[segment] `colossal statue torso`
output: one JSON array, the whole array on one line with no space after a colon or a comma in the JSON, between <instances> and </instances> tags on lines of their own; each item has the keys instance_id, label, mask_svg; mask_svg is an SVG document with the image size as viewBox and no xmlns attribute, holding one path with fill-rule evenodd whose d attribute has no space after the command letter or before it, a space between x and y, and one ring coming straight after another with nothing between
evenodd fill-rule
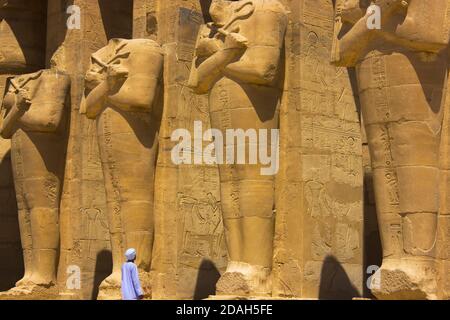
<instances>
[{"instance_id":1,"label":"colossal statue torso","mask_svg":"<svg viewBox=\"0 0 450 320\"><path fill-rule=\"evenodd\" d=\"M209 104L212 127L221 131L224 135L227 129L259 130L266 129L278 129L279 121L279 108L283 82L284 61L281 55L287 23L286 11L279 1L271 0L262 0L246 1L213 1L210 10L214 22L201 30L189 84L197 93L209 92ZM276 172L266 175L261 174L261 164L237 164L236 157L219 164L221 187L221 197L223 216L230 262L225 273L217 285L217 295L269 295L271 291L270 276L273 252L274 218L274 176ZM223 151L234 147L234 142L225 141ZM270 140L265 154L270 154L271 144L278 143ZM246 150L255 146L245 145Z\"/></svg>"},{"instance_id":2,"label":"colossal statue torso","mask_svg":"<svg viewBox=\"0 0 450 320\"><path fill-rule=\"evenodd\" d=\"M86 85L88 92L83 110L89 118L97 118L97 131L103 171L106 184L106 193L108 205L108 216L113 256L113 274L103 282L100 298L110 297L117 294L121 281L121 265L124 261L124 253L127 248L137 249L137 266L147 276L150 270L153 242L153 213L154 179L158 141L158 134L161 111L157 101L163 62L163 53L158 44L150 40L131 40L113 39L108 45L92 55L92 64L86 76ZM144 290L149 294L148 281L144 277Z\"/></svg>"},{"instance_id":3,"label":"colossal statue torso","mask_svg":"<svg viewBox=\"0 0 450 320\"><path fill-rule=\"evenodd\" d=\"M11 149L14 181L19 211L19 219L21 238L24 255L25 271L24 278L17 283L17 287L31 291L36 285L48 288L56 284L56 268L58 261L59 249L59 205L64 172L66 149L67 145L68 97L70 85L70 79L67 75L54 70L44 70L36 73L19 76L10 79L3 105L4 110L1 131L3 138L10 138L12 142ZM18 107L21 94L27 96L26 108Z\"/></svg>"},{"instance_id":4,"label":"colossal statue torso","mask_svg":"<svg viewBox=\"0 0 450 320\"><path fill-rule=\"evenodd\" d=\"M370 30L367 26L368 14L354 15L359 9L359 1L338 2L337 36L334 62L339 65L356 67L362 113L368 140L372 163L378 220L383 250L383 264L373 279L381 279L380 283L373 286L372 291L378 298L434 298L436 293L436 272L434 262L436 246L440 191L440 149L448 64L448 53L444 49L446 44L444 16L447 11L447 1L437 1L433 7L422 1L406 1L377 1L382 10L382 30ZM340 33L342 25L347 25L346 32Z\"/></svg>"}]
</instances>

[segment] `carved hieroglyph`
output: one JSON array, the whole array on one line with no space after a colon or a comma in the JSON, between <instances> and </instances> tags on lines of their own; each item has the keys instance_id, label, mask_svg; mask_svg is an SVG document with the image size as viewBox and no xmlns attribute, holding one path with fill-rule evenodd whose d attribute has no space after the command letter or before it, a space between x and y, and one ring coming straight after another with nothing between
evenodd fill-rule
<instances>
[{"instance_id":1,"label":"carved hieroglyph","mask_svg":"<svg viewBox=\"0 0 450 320\"><path fill-rule=\"evenodd\" d=\"M67 137L67 107L70 79L67 75L55 69L47 69L36 73L18 76L9 80L2 106L2 116L0 132L3 138L12 140L12 160L14 180L19 212L19 222L25 269L24 277L16 285L16 291L26 293L32 293L37 286L42 288L56 286L56 267L58 262L59 246L59 205L66 157Z\"/></svg>"},{"instance_id":2,"label":"carved hieroglyph","mask_svg":"<svg viewBox=\"0 0 450 320\"><path fill-rule=\"evenodd\" d=\"M92 62L85 81L87 95L80 111L90 118L97 118L97 131L103 171L105 180L113 263L113 273L102 282L99 298L120 298L121 266L125 259L124 253L127 248L135 248L137 252L137 264L141 274L144 290L149 295L149 274L152 256L153 238L153 212L154 180L158 140L158 134L161 112L156 101L159 95L159 86L163 63L163 52L159 45L151 40L136 39L134 40L112 39L108 45L92 55Z\"/></svg>"},{"instance_id":3,"label":"carved hieroglyph","mask_svg":"<svg viewBox=\"0 0 450 320\"><path fill-rule=\"evenodd\" d=\"M279 108L283 82L284 61L281 55L287 23L287 11L279 1L248 0L234 1L214 0L209 11L214 22L202 28L199 36L189 84L197 94L209 93L211 126L224 132L228 129L277 129L279 124ZM274 175L261 175L261 165L248 165L220 164L221 198L229 261L226 272L222 276L216 287L218 295L269 295L271 291L271 271L273 252L274 220ZM223 150L229 150L231 141L226 141ZM272 141L267 145L274 144L278 141Z\"/></svg>"},{"instance_id":4,"label":"carved hieroglyph","mask_svg":"<svg viewBox=\"0 0 450 320\"><path fill-rule=\"evenodd\" d=\"M214 0L71 0L0 0L0 89L3 94L7 77L35 72L51 66L48 60L57 50L65 53L57 65L71 77L71 122L59 215L60 233L58 288L61 299L96 299L100 283L112 273L111 242L114 251L114 274L101 285L99 298L118 298L118 272L126 247L136 246L144 288L149 293L149 272L151 260L152 299L201 299L215 294L216 280L218 295L253 296L271 294L277 298L349 299L369 294L365 278L371 276L373 291L380 298L428 298L449 296L450 237L448 148L448 108L443 109L446 75L446 8L447 0L373 0L382 7L382 31L368 31L364 15L366 1L298 0ZM280 168L277 176L261 176L259 165L224 165L220 167L221 189L217 164L176 165L171 158L173 132L183 127L193 134L194 122L202 122L204 129L280 129ZM9 290L22 275L18 218L10 172L9 140L0 140L0 200L0 290ZM378 248L368 242L368 225L377 239L376 221L369 223L363 191L361 138L367 130L371 150L374 174L385 255L383 269L373 276L374 265L381 265ZM12 150L16 168L23 168L23 174L33 174L50 153L63 162L65 138L61 133L58 145L42 155L36 148L33 160L27 161L31 145L43 148L41 143L26 138L36 132L22 131L20 152ZM156 101L144 94L159 96L156 81L162 71L162 48L148 40L111 40L115 38L154 38L164 49L164 102ZM80 29L67 29L67 18L76 19L76 13L67 14L70 4L81 9ZM44 188L18 193L19 202L41 198ZM0 295L0 299L37 298L17 289ZM338 10L333 58L338 67L329 64L336 1ZM31 231L21 231L39 245L41 239L33 229L33 212L29 212ZM360 130L358 107L361 101L366 129ZM50 101L59 95L59 86L44 92ZM23 101L17 106L27 108L27 92L13 94ZM39 298L54 298L54 285ZM34 251L25 252L27 266L32 264ZM223 274L227 263L225 239L231 260L227 273ZM43 80L52 70L30 76ZM389 3L410 6L395 8L391 17ZM57 233L50 227L45 233L54 240ZM276 224L273 232L273 210L276 202ZM355 97L357 72L360 94ZM376 287L379 274L383 280L380 289ZM188 150L194 157L198 154L195 147ZM66 78L59 72L58 85ZM108 86L119 93L106 93ZM157 147L159 161L154 169ZM90 119L79 113L88 111ZM436 227L439 235L434 246ZM5 107L13 101L9 95ZM369 262L367 254L376 257Z\"/></svg>"},{"instance_id":5,"label":"carved hieroglyph","mask_svg":"<svg viewBox=\"0 0 450 320\"><path fill-rule=\"evenodd\" d=\"M445 49L448 42L447 14L448 0L433 1L433 5L424 1L375 1L381 8L381 30L369 29L371 13L364 14L366 9L358 0L336 2L335 42L332 59L336 65L356 67L363 117L371 154L378 219L383 251L383 264L373 278L372 293L379 298L392 299L431 299L436 298L436 279L435 256L439 200L443 195L440 189L440 148L447 74L448 53Z\"/></svg>"}]
</instances>

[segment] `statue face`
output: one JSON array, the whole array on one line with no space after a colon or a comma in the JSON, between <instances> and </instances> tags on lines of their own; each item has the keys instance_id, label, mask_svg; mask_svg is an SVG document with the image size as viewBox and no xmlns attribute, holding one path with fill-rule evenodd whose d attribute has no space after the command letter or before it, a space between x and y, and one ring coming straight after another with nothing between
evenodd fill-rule
<instances>
[{"instance_id":1,"label":"statue face","mask_svg":"<svg viewBox=\"0 0 450 320\"><path fill-rule=\"evenodd\" d=\"M232 13L232 1L222 0L213 0L213 1L210 7L210 14L215 24L220 27L220 26L224 26L228 21Z\"/></svg>"},{"instance_id":2,"label":"statue face","mask_svg":"<svg viewBox=\"0 0 450 320\"><path fill-rule=\"evenodd\" d=\"M343 1L342 10L345 11L359 9L360 5L360 0L345 0Z\"/></svg>"},{"instance_id":3,"label":"statue face","mask_svg":"<svg viewBox=\"0 0 450 320\"><path fill-rule=\"evenodd\" d=\"M359 0L341 0L339 4L341 11L342 9L341 16L343 20L344 21L352 23L356 23L358 20L364 16L364 7L368 7L366 4L367 1Z\"/></svg>"}]
</instances>

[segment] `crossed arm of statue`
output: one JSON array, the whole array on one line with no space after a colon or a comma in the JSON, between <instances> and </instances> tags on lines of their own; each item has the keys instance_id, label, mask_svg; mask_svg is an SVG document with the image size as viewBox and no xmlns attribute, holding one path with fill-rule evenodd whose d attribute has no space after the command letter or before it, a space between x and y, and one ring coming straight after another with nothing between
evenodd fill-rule
<instances>
[{"instance_id":1,"label":"crossed arm of statue","mask_svg":"<svg viewBox=\"0 0 450 320\"><path fill-rule=\"evenodd\" d=\"M260 33L274 32L270 28L275 25L280 28L280 36L278 39L270 40L274 43L266 44L253 43L249 45L251 39L247 39L240 30L239 26L235 27L229 32L222 30L211 36L211 30L206 29L200 36L197 45L196 52L196 56L194 60L189 81L189 86L198 94L202 94L207 93L218 79L223 76L243 82L261 85L269 85L273 84L279 68L281 52L284 36L285 21L266 21L275 18L270 17L263 21L257 21L262 17L255 17L253 21L256 26L260 26Z\"/></svg>"},{"instance_id":2,"label":"crossed arm of statue","mask_svg":"<svg viewBox=\"0 0 450 320\"><path fill-rule=\"evenodd\" d=\"M11 95L4 100L2 108L4 109L2 120L0 128L0 135L5 139L10 139L14 131L17 122L25 113L29 108L31 104L29 93L26 89L20 88L15 96Z\"/></svg>"},{"instance_id":3,"label":"crossed arm of statue","mask_svg":"<svg viewBox=\"0 0 450 320\"><path fill-rule=\"evenodd\" d=\"M93 80L88 75L86 78L87 86L92 86L94 87L89 93L86 98L85 102L85 112L87 117L91 119L95 119L101 112L105 108L105 104L109 95L116 91L118 87L120 87L128 77L128 71L124 68L118 65L112 65L107 67L106 74L105 78L97 83L97 80ZM97 85L92 85L91 81L95 81Z\"/></svg>"},{"instance_id":4,"label":"crossed arm of statue","mask_svg":"<svg viewBox=\"0 0 450 320\"><path fill-rule=\"evenodd\" d=\"M335 21L336 27L332 55L332 62L338 66L355 66L356 63L362 52L376 36L388 37L388 34L382 30L368 28L368 23L373 13L369 11L364 12L359 5L351 8L344 8L338 3ZM381 20L384 24L388 24L390 18L396 13L402 11L406 14L406 9L410 0L376 0L371 2L380 6ZM351 29L343 35L340 33L345 29L344 25L352 25Z\"/></svg>"},{"instance_id":5,"label":"crossed arm of statue","mask_svg":"<svg viewBox=\"0 0 450 320\"><path fill-rule=\"evenodd\" d=\"M207 93L215 82L221 77L226 66L243 54L247 48L248 39L237 33L231 32L223 36L225 38L221 40L216 36L212 38L200 36L196 50L196 56L193 62L193 67L189 81L188 86L194 89L195 93L202 94Z\"/></svg>"},{"instance_id":6,"label":"crossed arm of statue","mask_svg":"<svg viewBox=\"0 0 450 320\"><path fill-rule=\"evenodd\" d=\"M442 34L442 27L446 28L444 22L446 14L447 0L436 0L436 4L441 10L436 10L431 16L429 11L425 10L424 3L419 0L373 0L372 4L380 6L381 29L369 28L369 19L373 19L374 12L370 9L365 14L358 0L353 1L351 6L341 0L336 4L335 32L332 53L332 61L334 65L351 67L356 65L357 61L365 50L370 47L371 42L380 40L386 43L391 43L417 53L421 53L435 55L448 45L448 35Z\"/></svg>"},{"instance_id":7,"label":"crossed arm of statue","mask_svg":"<svg viewBox=\"0 0 450 320\"><path fill-rule=\"evenodd\" d=\"M106 63L93 56L93 60L101 66L101 69L96 71L90 70L87 74L85 80L86 87L90 90L84 102L82 113L86 113L86 116L91 119L95 119L105 107L108 96L118 91L128 77L129 73L127 69L120 65L120 60L118 60L121 56L114 57L111 62Z\"/></svg>"},{"instance_id":8,"label":"crossed arm of statue","mask_svg":"<svg viewBox=\"0 0 450 320\"><path fill-rule=\"evenodd\" d=\"M1 136L7 139L11 138L15 129L19 127L27 131L42 132L48 133L55 132L60 128L66 104L67 93L70 87L70 78L68 75L51 72L45 72L41 71L33 74L10 79L8 88L0 112L0 132Z\"/></svg>"}]
</instances>

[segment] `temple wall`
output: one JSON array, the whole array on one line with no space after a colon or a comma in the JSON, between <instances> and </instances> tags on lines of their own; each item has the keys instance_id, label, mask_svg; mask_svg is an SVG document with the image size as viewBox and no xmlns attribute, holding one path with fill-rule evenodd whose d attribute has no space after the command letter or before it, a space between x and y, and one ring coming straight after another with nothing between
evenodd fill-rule
<instances>
[{"instance_id":1,"label":"temple wall","mask_svg":"<svg viewBox=\"0 0 450 320\"><path fill-rule=\"evenodd\" d=\"M103 47L113 38L145 38L155 40L164 48L165 58L162 82L164 90L157 102L164 108L160 132L159 151L155 182L155 238L151 271L154 299L201 299L215 294L215 284L226 269L228 260L222 216L218 167L211 165L174 165L171 160L171 149L177 144L170 139L173 130L184 128L193 133L195 121L201 121L204 131L210 127L208 95L196 95L187 86L199 28L209 21L206 1L194 0L48 0L47 12L46 49L35 47L43 56L29 61L29 71L50 66L50 59L57 50L64 50L64 69L71 77L71 124L60 218L61 249L58 273L59 290L62 298L79 299L95 299L101 282L111 273L112 261L104 182L96 134L96 123L79 114L84 90L84 78L92 53ZM276 207L275 248L273 260L273 295L282 298L326 298L349 299L362 296L372 297L366 285L368 266L380 266L382 258L373 188L373 179L367 138L362 124L354 70L330 65L334 21L333 0L280 0L289 10L289 23L283 51L284 79L280 124L281 132L280 171L276 178ZM0 291L14 285L23 271L14 191L10 168L9 143L0 139L0 261ZM449 116L446 110L441 159L441 207L438 224L437 263L439 274L439 297L448 298L450 294L449 262L450 216L448 193L448 130ZM81 8L81 29L68 30L66 24L68 17L66 10L70 4ZM67 285L71 265L81 269L81 289L71 289ZM5 77L22 72L2 71L0 67L0 93L4 90Z\"/></svg>"},{"instance_id":2,"label":"temple wall","mask_svg":"<svg viewBox=\"0 0 450 320\"><path fill-rule=\"evenodd\" d=\"M331 1L288 1L291 12L291 21L286 42L286 75L284 103L281 115L281 168L278 180L277 225L275 262L275 294L283 297L326 298L343 298L362 295L363 259L363 180L360 124L347 69L333 67L329 63L333 30L333 9Z\"/></svg>"}]
</instances>

